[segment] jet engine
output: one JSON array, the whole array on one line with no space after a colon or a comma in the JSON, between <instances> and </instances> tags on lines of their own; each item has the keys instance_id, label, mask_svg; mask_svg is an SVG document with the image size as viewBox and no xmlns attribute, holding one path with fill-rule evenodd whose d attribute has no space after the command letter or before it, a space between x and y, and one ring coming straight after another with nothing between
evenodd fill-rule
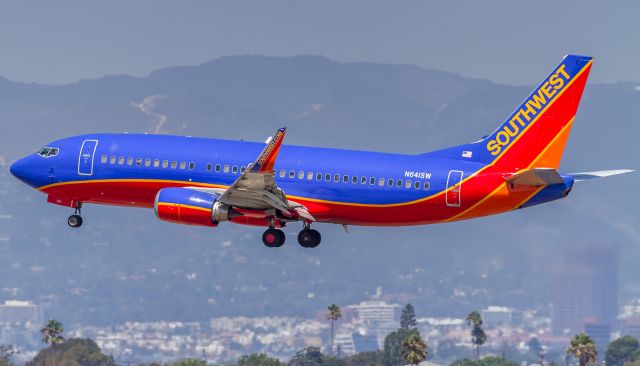
<instances>
[{"instance_id":1,"label":"jet engine","mask_svg":"<svg viewBox=\"0 0 640 366\"><path fill-rule=\"evenodd\" d=\"M236 212L230 207L217 201L217 196L208 193L186 188L164 188L158 192L155 199L154 208L157 217L162 220L170 222L190 225L207 226L213 227L222 221L227 221L242 214Z\"/></svg>"}]
</instances>

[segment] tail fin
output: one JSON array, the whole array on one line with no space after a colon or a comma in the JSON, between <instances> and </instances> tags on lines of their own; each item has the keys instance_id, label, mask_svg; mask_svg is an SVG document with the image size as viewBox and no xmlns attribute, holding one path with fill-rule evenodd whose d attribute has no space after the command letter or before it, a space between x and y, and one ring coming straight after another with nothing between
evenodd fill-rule
<instances>
[{"instance_id":1,"label":"tail fin","mask_svg":"<svg viewBox=\"0 0 640 366\"><path fill-rule=\"evenodd\" d=\"M561 62L522 103L495 132L475 143L460 146L447 150L448 155L455 154L460 157L507 167L523 169L530 168L558 168L567 139L585 86L592 62L592 58L587 56L567 55Z\"/></svg>"}]
</instances>

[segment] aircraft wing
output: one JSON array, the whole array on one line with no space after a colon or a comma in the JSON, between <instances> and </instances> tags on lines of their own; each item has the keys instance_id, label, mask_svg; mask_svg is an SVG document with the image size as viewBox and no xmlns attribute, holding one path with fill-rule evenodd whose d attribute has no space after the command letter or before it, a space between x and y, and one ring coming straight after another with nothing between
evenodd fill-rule
<instances>
[{"instance_id":1,"label":"aircraft wing","mask_svg":"<svg viewBox=\"0 0 640 366\"><path fill-rule=\"evenodd\" d=\"M286 216L296 219L315 221L304 206L297 203L288 201L284 192L275 184L275 172L273 168L276 159L286 133L286 128L280 128L273 137L267 140L267 144L254 163L250 164L247 168L233 184L220 195L219 202L238 208L253 210L265 210L276 209Z\"/></svg>"}]
</instances>

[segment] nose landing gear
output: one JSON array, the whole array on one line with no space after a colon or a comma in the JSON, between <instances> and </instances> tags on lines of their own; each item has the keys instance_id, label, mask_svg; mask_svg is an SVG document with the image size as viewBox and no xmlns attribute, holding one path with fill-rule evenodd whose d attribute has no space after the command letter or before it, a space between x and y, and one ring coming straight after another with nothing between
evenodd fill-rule
<instances>
[{"instance_id":1,"label":"nose landing gear","mask_svg":"<svg viewBox=\"0 0 640 366\"><path fill-rule=\"evenodd\" d=\"M69 216L67 222L69 226L73 228L77 228L81 226L83 222L83 220L81 216L81 211L82 203L78 203L75 209L75 211L73 215Z\"/></svg>"}]
</instances>

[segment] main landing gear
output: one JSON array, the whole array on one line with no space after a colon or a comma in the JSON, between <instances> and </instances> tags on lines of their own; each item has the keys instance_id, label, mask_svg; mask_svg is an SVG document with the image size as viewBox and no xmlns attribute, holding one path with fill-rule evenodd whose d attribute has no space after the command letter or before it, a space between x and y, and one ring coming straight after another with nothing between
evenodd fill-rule
<instances>
[{"instance_id":1,"label":"main landing gear","mask_svg":"<svg viewBox=\"0 0 640 366\"><path fill-rule=\"evenodd\" d=\"M321 234L316 230L310 228L310 223L305 222L303 228L298 235L298 241L299 245L305 248L315 248L321 243ZM263 233L262 238L264 245L271 248L275 248L283 246L286 238L284 233L281 229L276 229L272 226Z\"/></svg>"},{"instance_id":2,"label":"main landing gear","mask_svg":"<svg viewBox=\"0 0 640 366\"><path fill-rule=\"evenodd\" d=\"M273 228L269 228L263 233L262 238L264 245L268 247L273 248L281 247L284 243L286 238L284 232L281 230Z\"/></svg>"},{"instance_id":3,"label":"main landing gear","mask_svg":"<svg viewBox=\"0 0 640 366\"><path fill-rule=\"evenodd\" d=\"M75 209L75 211L73 215L69 216L67 222L69 226L73 228L77 228L81 226L83 222L83 220L81 216L81 213L82 203L78 203Z\"/></svg>"}]
</instances>

